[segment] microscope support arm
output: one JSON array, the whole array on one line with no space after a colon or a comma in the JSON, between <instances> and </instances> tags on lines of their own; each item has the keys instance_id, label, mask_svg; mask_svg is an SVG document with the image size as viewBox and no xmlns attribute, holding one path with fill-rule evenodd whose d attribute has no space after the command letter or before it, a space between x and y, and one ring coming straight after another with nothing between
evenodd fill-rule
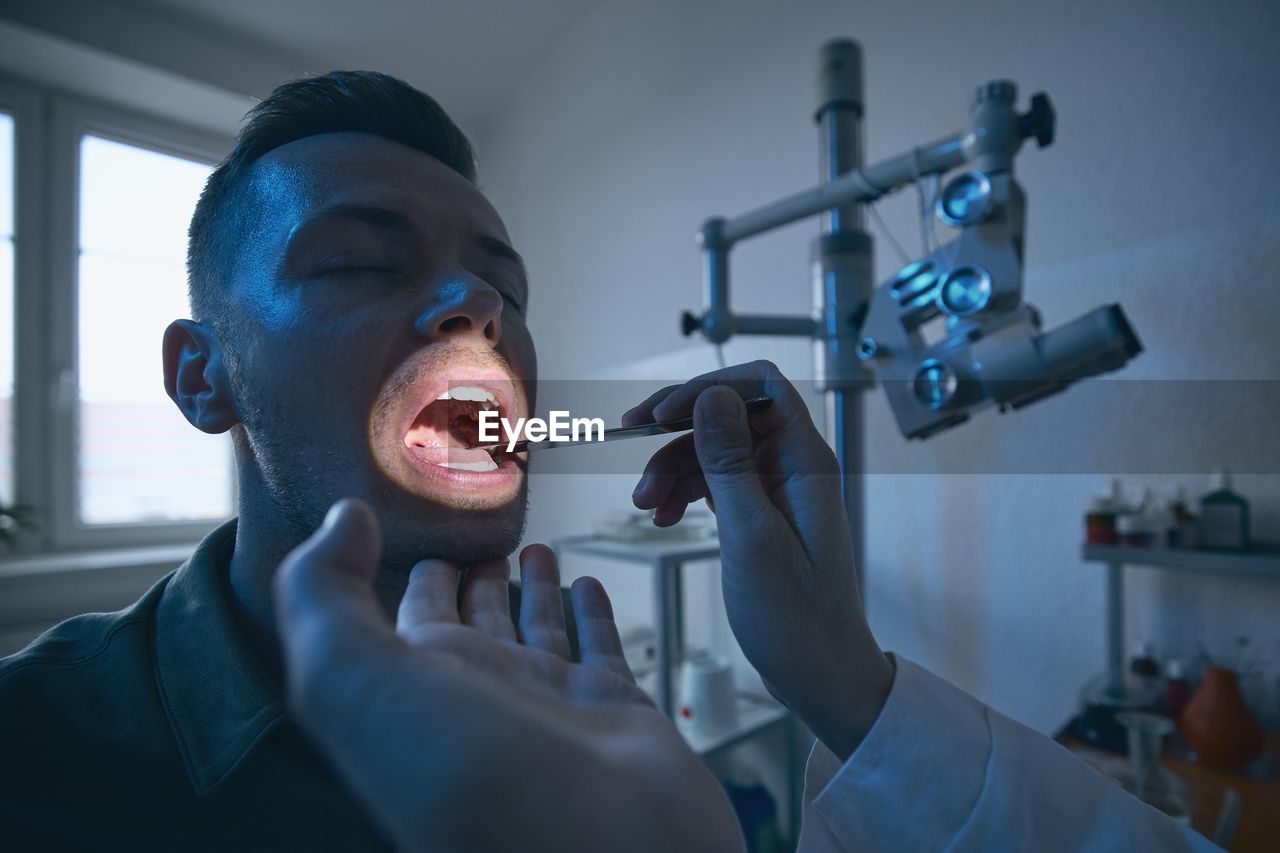
<instances>
[{"instance_id":1,"label":"microscope support arm","mask_svg":"<svg viewBox=\"0 0 1280 853\"><path fill-rule=\"evenodd\" d=\"M703 224L698 236L704 255L704 279L706 286L706 311L700 316L685 312L681 329L686 336L700 329L708 341L720 345L735 335L823 337L821 321L805 316L747 315L733 313L729 305L728 254L735 243L815 215L854 204L868 204L925 176L944 173L967 161L961 135L952 135L860 170L851 171L811 189L797 193L731 219L712 217Z\"/></svg>"},{"instance_id":2,"label":"microscope support arm","mask_svg":"<svg viewBox=\"0 0 1280 853\"><path fill-rule=\"evenodd\" d=\"M952 135L856 171L850 172L814 188L797 193L731 219L716 217L707 220L698 234L704 249L715 247L731 248L737 242L823 212L852 204L868 204L925 176L944 173L965 163L967 159L961 135Z\"/></svg>"}]
</instances>

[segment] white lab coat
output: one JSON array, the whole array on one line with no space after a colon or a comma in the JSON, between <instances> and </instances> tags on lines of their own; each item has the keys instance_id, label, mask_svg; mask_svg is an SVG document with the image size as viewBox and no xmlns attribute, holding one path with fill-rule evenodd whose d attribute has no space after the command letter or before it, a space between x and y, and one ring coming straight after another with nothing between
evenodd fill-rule
<instances>
[{"instance_id":1,"label":"white lab coat","mask_svg":"<svg viewBox=\"0 0 1280 853\"><path fill-rule=\"evenodd\" d=\"M815 744L806 769L800 852L836 851L1031 850L1206 851L1219 849L1199 834L1140 801L1050 739L1002 715L930 672L896 656L896 676L888 700L871 731L844 765L820 743Z\"/></svg>"}]
</instances>

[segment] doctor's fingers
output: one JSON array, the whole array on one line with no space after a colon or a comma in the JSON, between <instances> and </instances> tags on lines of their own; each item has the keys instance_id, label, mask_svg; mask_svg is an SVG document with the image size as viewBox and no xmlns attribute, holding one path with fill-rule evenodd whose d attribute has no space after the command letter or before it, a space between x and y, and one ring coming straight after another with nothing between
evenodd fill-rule
<instances>
[{"instance_id":1,"label":"doctor's fingers","mask_svg":"<svg viewBox=\"0 0 1280 853\"><path fill-rule=\"evenodd\" d=\"M432 559L420 561L413 568L397 614L397 632L404 636L410 635L415 628L428 624L459 623L458 602L458 588L460 571L456 565L445 561Z\"/></svg>"},{"instance_id":2,"label":"doctor's fingers","mask_svg":"<svg viewBox=\"0 0 1280 853\"><path fill-rule=\"evenodd\" d=\"M633 493L633 504L640 509L659 509L668 504L688 504L710 496L696 447L694 434L690 433L668 443L652 456ZM759 442L755 449L756 467L765 493L771 492L788 477L779 449L785 442L781 440L786 437L776 435ZM679 515L669 521L657 520L660 526L668 526L679 520ZM819 435L815 440L825 449L825 445ZM792 447L792 456L796 455L802 449Z\"/></svg>"},{"instance_id":3,"label":"doctor's fingers","mask_svg":"<svg viewBox=\"0 0 1280 853\"><path fill-rule=\"evenodd\" d=\"M612 672L634 685L635 678L625 660L610 600L600 582L592 577L582 577L573 582L571 589L571 598L578 635L582 665Z\"/></svg>"},{"instance_id":4,"label":"doctor's fingers","mask_svg":"<svg viewBox=\"0 0 1280 853\"><path fill-rule=\"evenodd\" d=\"M330 510L321 528L285 558L274 580L274 600L285 658L290 701L310 719L341 714L344 677L403 649L376 600L371 586L380 555L379 526L369 507L360 501L342 500Z\"/></svg>"},{"instance_id":5,"label":"doctor's fingers","mask_svg":"<svg viewBox=\"0 0 1280 853\"><path fill-rule=\"evenodd\" d=\"M520 554L521 586L519 624L519 638L522 643L547 651L566 660L570 658L570 648L566 630L560 586L560 574L555 553L546 545L532 544L524 549Z\"/></svg>"},{"instance_id":6,"label":"doctor's fingers","mask_svg":"<svg viewBox=\"0 0 1280 853\"><path fill-rule=\"evenodd\" d=\"M711 494L704 477L699 471L680 478L659 505L654 508L653 520L656 527L671 527L682 519L688 506L699 500L706 499L711 506Z\"/></svg>"},{"instance_id":7,"label":"doctor's fingers","mask_svg":"<svg viewBox=\"0 0 1280 853\"><path fill-rule=\"evenodd\" d=\"M699 471L699 467L692 432L673 440L655 452L648 462L633 492L633 504L641 509L653 509L665 502L672 489L685 476Z\"/></svg>"},{"instance_id":8,"label":"doctor's fingers","mask_svg":"<svg viewBox=\"0 0 1280 853\"><path fill-rule=\"evenodd\" d=\"M653 422L653 409L675 390L681 387L682 383L678 383L666 386L653 393L643 401L624 413L621 418L622 426L629 426Z\"/></svg>"},{"instance_id":9,"label":"doctor's fingers","mask_svg":"<svg viewBox=\"0 0 1280 853\"><path fill-rule=\"evenodd\" d=\"M698 397L710 387L723 386L733 389L744 400L767 396L773 404L749 415L749 421L754 433L768 435L798 424L813 424L808 408L797 390L773 363L762 360L714 371L694 378L673 390L652 408L652 418L658 421L667 421L691 416Z\"/></svg>"},{"instance_id":10,"label":"doctor's fingers","mask_svg":"<svg viewBox=\"0 0 1280 853\"><path fill-rule=\"evenodd\" d=\"M516 634L510 613L509 590L510 569L506 557L473 565L468 571L463 591L460 615L463 623L476 628L496 639L516 642Z\"/></svg>"},{"instance_id":11,"label":"doctor's fingers","mask_svg":"<svg viewBox=\"0 0 1280 853\"><path fill-rule=\"evenodd\" d=\"M640 509L654 509L669 501L683 496L686 504L707 496L705 489L699 494L688 486L701 480L701 464L696 450L694 433L689 433L671 441L653 454L633 492L633 504ZM690 484L684 482L691 477Z\"/></svg>"}]
</instances>

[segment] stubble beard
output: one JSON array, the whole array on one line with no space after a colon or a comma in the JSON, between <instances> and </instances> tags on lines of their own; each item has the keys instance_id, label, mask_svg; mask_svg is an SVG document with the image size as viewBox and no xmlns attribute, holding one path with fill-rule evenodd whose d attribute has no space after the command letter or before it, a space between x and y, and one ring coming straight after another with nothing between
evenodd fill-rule
<instances>
[{"instance_id":1,"label":"stubble beard","mask_svg":"<svg viewBox=\"0 0 1280 853\"><path fill-rule=\"evenodd\" d=\"M463 567L512 555L522 539L527 518L528 482L524 477L517 494L505 506L486 508L447 507L407 492L380 472L372 457L362 466L332 447L303 442L280 427L292 421L276 401L264 402L233 377L242 422L232 432L241 484L250 478L259 482L278 522L278 534L290 550L317 530L333 502L352 495L367 500L378 518L382 536L382 571L407 576L418 560L441 559ZM332 472L350 471L353 467L369 472L352 484L334 481ZM246 489L241 488L242 516L245 510ZM355 488L364 494L350 494Z\"/></svg>"}]
</instances>

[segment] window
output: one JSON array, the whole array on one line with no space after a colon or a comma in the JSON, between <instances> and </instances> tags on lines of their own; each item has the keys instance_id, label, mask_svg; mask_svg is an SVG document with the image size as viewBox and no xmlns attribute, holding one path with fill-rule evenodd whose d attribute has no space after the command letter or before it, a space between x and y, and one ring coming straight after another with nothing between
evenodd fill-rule
<instances>
[{"instance_id":1,"label":"window","mask_svg":"<svg viewBox=\"0 0 1280 853\"><path fill-rule=\"evenodd\" d=\"M18 540L16 550L27 553L193 542L234 511L235 487L230 437L205 435L188 424L164 392L160 342L167 323L189 315L185 277L186 229L210 167L231 148L231 138L67 97L0 75L0 502L20 504L34 523Z\"/></svg>"},{"instance_id":2,"label":"window","mask_svg":"<svg viewBox=\"0 0 1280 853\"><path fill-rule=\"evenodd\" d=\"M211 167L205 164L88 134L81 137L79 149L79 261L77 269L79 414L78 515L87 525L225 518L232 513L231 452L227 436L205 436L187 423L163 390L160 351L161 332L172 319L188 316L185 277L186 227Z\"/></svg>"},{"instance_id":3,"label":"window","mask_svg":"<svg viewBox=\"0 0 1280 853\"><path fill-rule=\"evenodd\" d=\"M13 424L12 420L14 389L15 324L14 319L14 125L13 116L0 112L0 503L8 505L14 500L14 471Z\"/></svg>"}]
</instances>

